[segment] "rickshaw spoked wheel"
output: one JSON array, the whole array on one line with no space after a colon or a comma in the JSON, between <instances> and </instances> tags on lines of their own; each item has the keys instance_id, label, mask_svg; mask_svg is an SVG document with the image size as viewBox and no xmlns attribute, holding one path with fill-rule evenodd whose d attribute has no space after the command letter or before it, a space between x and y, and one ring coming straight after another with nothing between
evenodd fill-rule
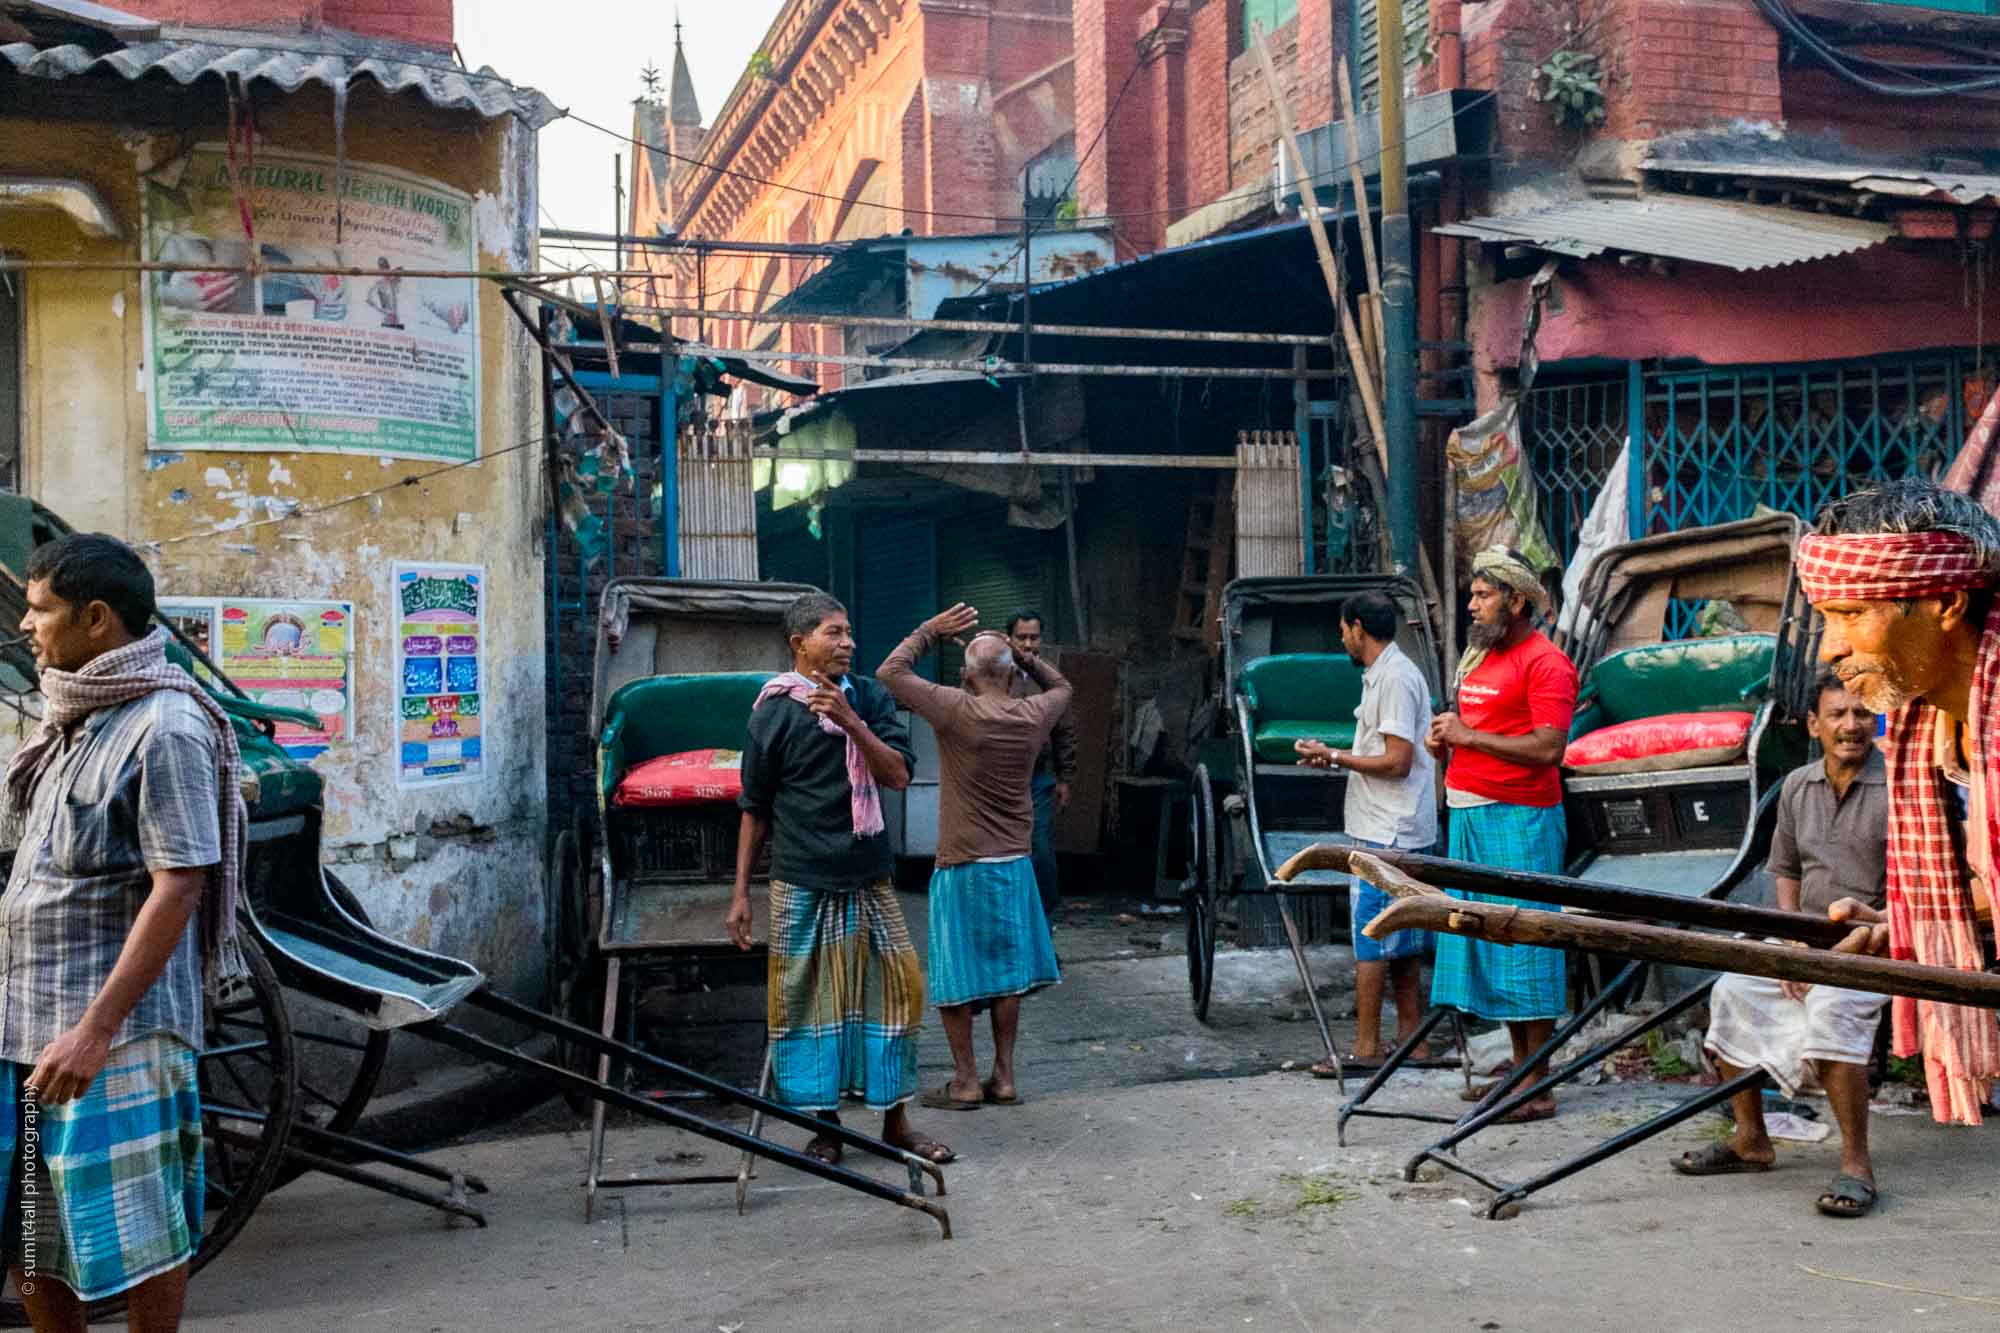
<instances>
[{"instance_id":1,"label":"rickshaw spoked wheel","mask_svg":"<svg viewBox=\"0 0 2000 1333\"><path fill-rule=\"evenodd\" d=\"M298 1070L297 1120L341 1135L352 1131L373 1096L386 1062L391 1032L367 1027L350 1012L299 991L287 989L283 997L291 1023ZM337 905L365 927L373 923L355 895L331 871L322 871L327 891ZM307 1173L307 1168L287 1163L270 1188L278 1189Z\"/></svg>"},{"instance_id":2,"label":"rickshaw spoked wheel","mask_svg":"<svg viewBox=\"0 0 2000 1333\"><path fill-rule=\"evenodd\" d=\"M204 1142L205 1200L202 1237L190 1266L197 1273L239 1234L281 1168L295 1105L296 1073L292 1033L281 988L263 952L253 939L239 935L247 975L225 984L220 998L210 1005L198 1071ZM0 1326L23 1327L30 1323L17 1294L10 1291L0 1302ZM92 1323L116 1319L127 1303L122 1295L88 1305L85 1317Z\"/></svg>"},{"instance_id":3,"label":"rickshaw spoked wheel","mask_svg":"<svg viewBox=\"0 0 2000 1333\"><path fill-rule=\"evenodd\" d=\"M1183 893L1189 986L1194 1013L1201 1023L1207 1020L1213 980L1216 937L1217 903L1222 866L1219 851L1219 831L1213 785L1205 765L1196 768L1190 791L1189 875Z\"/></svg>"}]
</instances>

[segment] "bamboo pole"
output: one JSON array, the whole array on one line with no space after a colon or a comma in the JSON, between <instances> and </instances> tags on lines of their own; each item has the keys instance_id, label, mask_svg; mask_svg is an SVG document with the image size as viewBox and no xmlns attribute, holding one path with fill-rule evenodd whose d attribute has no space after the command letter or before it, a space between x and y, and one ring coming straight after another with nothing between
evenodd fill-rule
<instances>
[{"instance_id":1,"label":"bamboo pole","mask_svg":"<svg viewBox=\"0 0 2000 1333\"><path fill-rule=\"evenodd\" d=\"M1372 332L1374 343L1378 349L1386 346L1381 307L1382 282L1375 246L1373 229L1366 204L1368 197L1360 161L1362 156L1356 120L1356 108L1348 63L1344 56L1338 61L1339 89L1348 150L1350 180L1361 218L1360 230L1365 268L1372 300L1364 327Z\"/></svg>"},{"instance_id":2,"label":"bamboo pole","mask_svg":"<svg viewBox=\"0 0 2000 1333\"><path fill-rule=\"evenodd\" d=\"M1386 483L1390 468L1382 404L1376 388L1375 369L1366 359L1355 323L1342 294L1342 283L1325 230L1308 169L1298 143L1288 101L1278 83L1261 24L1253 27L1253 42L1264 81L1270 93L1283 144L1290 157L1302 191L1301 206L1307 218L1324 279L1339 317L1341 334L1349 356L1354 383L1360 393ZM1421 539L1417 540L1418 567L1434 630L1441 627L1438 582Z\"/></svg>"},{"instance_id":3,"label":"bamboo pole","mask_svg":"<svg viewBox=\"0 0 2000 1333\"><path fill-rule=\"evenodd\" d=\"M1700 931L1431 896L1411 896L1398 899L1363 928L1372 940L1401 929L1426 929L1474 937L1502 944L1576 949L1630 958L1989 1009L2000 1008L2000 977L1986 973L1725 936Z\"/></svg>"},{"instance_id":4,"label":"bamboo pole","mask_svg":"<svg viewBox=\"0 0 2000 1333\"><path fill-rule=\"evenodd\" d=\"M1322 273L1339 318L1341 334L1353 369L1353 373L1378 450L1382 450L1386 439L1381 402L1352 316L1343 297L1341 278L1328 240L1309 172L1297 141L1288 101L1279 85L1261 24L1253 28L1253 44L1264 80L1271 96L1283 146L1289 155L1302 192L1301 207L1306 216ZM1386 453L1383 459L1386 474Z\"/></svg>"}]
</instances>

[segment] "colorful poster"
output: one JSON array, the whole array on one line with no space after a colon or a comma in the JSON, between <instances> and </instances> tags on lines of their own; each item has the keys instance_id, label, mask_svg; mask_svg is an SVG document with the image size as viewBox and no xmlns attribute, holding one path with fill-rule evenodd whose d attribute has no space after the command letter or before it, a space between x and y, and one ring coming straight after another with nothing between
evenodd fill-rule
<instances>
[{"instance_id":1,"label":"colorful poster","mask_svg":"<svg viewBox=\"0 0 2000 1333\"><path fill-rule=\"evenodd\" d=\"M395 566L396 654L400 748L398 780L403 787L482 779L486 771L481 701L485 667L483 649L483 567L401 562Z\"/></svg>"},{"instance_id":2,"label":"colorful poster","mask_svg":"<svg viewBox=\"0 0 2000 1333\"><path fill-rule=\"evenodd\" d=\"M465 461L479 455L479 357L476 279L407 277L399 270L468 271L477 266L471 198L434 182L387 168L349 164L343 176L330 158L260 151L233 167L224 146L201 146L145 181L144 224L147 259L180 265L221 264L225 269L149 274L145 315L150 449L337 452ZM263 265L362 269L366 277L241 272L253 255Z\"/></svg>"},{"instance_id":3,"label":"colorful poster","mask_svg":"<svg viewBox=\"0 0 2000 1333\"><path fill-rule=\"evenodd\" d=\"M352 663L354 618L351 604L343 602L303 602L280 599L205 598L161 600L160 615L196 644L238 689L257 702L312 713L320 719L315 727L287 721L275 723L275 741L295 758L309 761L352 736ZM212 682L213 676L198 664L197 676Z\"/></svg>"},{"instance_id":4,"label":"colorful poster","mask_svg":"<svg viewBox=\"0 0 2000 1333\"><path fill-rule=\"evenodd\" d=\"M291 756L310 760L352 735L352 654L354 618L351 604L257 599L222 599L218 607L220 650L215 662L236 685L261 703L304 711L320 718L318 727L278 721L275 739Z\"/></svg>"}]
</instances>

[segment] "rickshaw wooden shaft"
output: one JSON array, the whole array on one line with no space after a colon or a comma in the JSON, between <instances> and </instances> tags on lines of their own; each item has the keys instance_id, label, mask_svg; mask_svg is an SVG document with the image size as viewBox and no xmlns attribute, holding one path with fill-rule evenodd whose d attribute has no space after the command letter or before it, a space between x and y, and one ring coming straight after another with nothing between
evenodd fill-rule
<instances>
[{"instance_id":1,"label":"rickshaw wooden shaft","mask_svg":"<svg viewBox=\"0 0 2000 1333\"><path fill-rule=\"evenodd\" d=\"M1925 965L1910 961L1836 953L1670 927L1428 896L1399 899L1363 929L1373 939L1405 928L1443 931L1498 943L1570 948L1624 957L1991 1009L2000 1009L2000 976Z\"/></svg>"},{"instance_id":2,"label":"rickshaw wooden shaft","mask_svg":"<svg viewBox=\"0 0 2000 1333\"><path fill-rule=\"evenodd\" d=\"M1597 883L1560 875L1495 869L1449 859L1396 850L1367 849L1365 853L1421 882L1441 889L1492 893L1594 912L1796 940L1828 948L1849 935L1852 927L1804 914L1624 886ZM1292 857L1278 872L1281 879L1308 869L1349 870L1349 856L1363 849L1319 843Z\"/></svg>"}]
</instances>

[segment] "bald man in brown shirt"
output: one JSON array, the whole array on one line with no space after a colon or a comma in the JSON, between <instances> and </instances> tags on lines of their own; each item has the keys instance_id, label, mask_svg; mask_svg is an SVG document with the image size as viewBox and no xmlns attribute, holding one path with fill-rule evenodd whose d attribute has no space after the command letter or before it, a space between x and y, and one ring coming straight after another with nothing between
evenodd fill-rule
<instances>
[{"instance_id":1,"label":"bald man in brown shirt","mask_svg":"<svg viewBox=\"0 0 2000 1333\"><path fill-rule=\"evenodd\" d=\"M959 687L938 686L916 675L915 664L942 642L968 633L978 625L978 610L960 603L921 625L881 664L876 678L896 699L931 724L939 743L942 771L938 852L929 894L928 991L939 1009L955 1065L952 1082L920 1095L924 1105L953 1110L1018 1103L1013 1060L1021 997L1061 980L1031 861L1033 814L1030 784L1035 762L1073 693L1067 680L1041 657L1017 657L1003 633L984 630L969 641ZM972 1040L973 1014L990 1005L994 1047L992 1074L980 1080ZM1016 669L1026 672L1043 692L1030 698L1012 697Z\"/></svg>"}]
</instances>

